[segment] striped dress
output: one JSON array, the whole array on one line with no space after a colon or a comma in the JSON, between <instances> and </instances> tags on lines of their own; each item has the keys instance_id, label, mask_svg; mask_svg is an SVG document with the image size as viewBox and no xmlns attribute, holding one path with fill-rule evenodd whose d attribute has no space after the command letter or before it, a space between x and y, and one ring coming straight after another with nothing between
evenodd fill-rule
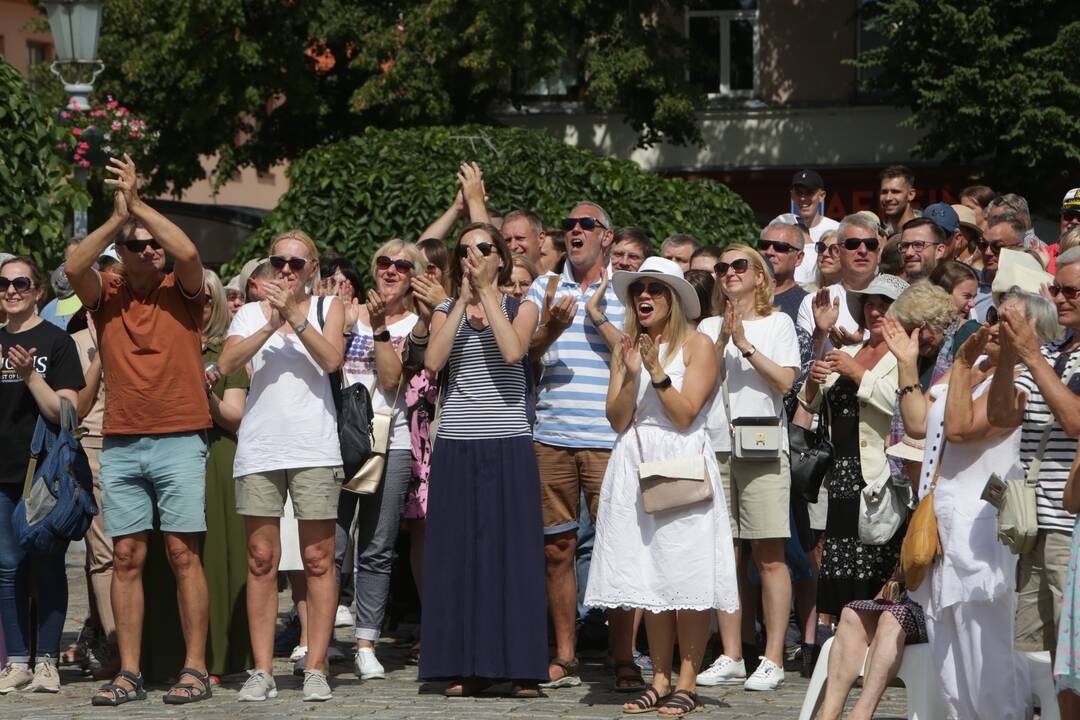
<instances>
[{"instance_id":1,"label":"striped dress","mask_svg":"<svg viewBox=\"0 0 1080 720\"><path fill-rule=\"evenodd\" d=\"M431 459L423 580L423 647L419 676L424 679L477 677L543 681L547 679L546 600L539 479L528 417L526 370L524 363L506 364L489 326L478 331L463 318L457 329L447 368L447 379L439 427ZM516 317L517 301L506 297L502 309L508 320ZM434 311L449 314L452 302L447 300Z\"/></svg>"}]
</instances>

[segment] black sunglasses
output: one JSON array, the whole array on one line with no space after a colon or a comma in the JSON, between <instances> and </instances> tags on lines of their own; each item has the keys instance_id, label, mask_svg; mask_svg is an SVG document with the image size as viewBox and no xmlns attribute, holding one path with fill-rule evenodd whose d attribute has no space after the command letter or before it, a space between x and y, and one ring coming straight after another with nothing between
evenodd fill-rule
<instances>
[{"instance_id":1,"label":"black sunglasses","mask_svg":"<svg viewBox=\"0 0 1080 720\"><path fill-rule=\"evenodd\" d=\"M798 251L802 249L785 242L777 241L759 240L757 247L759 251L762 251L771 248L775 249L778 253L786 254L793 251Z\"/></svg>"},{"instance_id":2,"label":"black sunglasses","mask_svg":"<svg viewBox=\"0 0 1080 720\"><path fill-rule=\"evenodd\" d=\"M652 281L648 283L640 281L635 281L628 286L628 291L631 296L637 296L647 291L650 296L656 296L661 294L668 289L664 283Z\"/></svg>"},{"instance_id":3,"label":"black sunglasses","mask_svg":"<svg viewBox=\"0 0 1080 720\"><path fill-rule=\"evenodd\" d=\"M34 287L32 281L29 277L21 276L13 279L0 277L0 293L6 293L12 286L18 294L24 294Z\"/></svg>"},{"instance_id":4,"label":"black sunglasses","mask_svg":"<svg viewBox=\"0 0 1080 720\"><path fill-rule=\"evenodd\" d=\"M1064 286L1055 283L1047 286L1047 289L1051 296L1055 298L1060 295L1071 301L1076 299L1080 294L1080 287Z\"/></svg>"},{"instance_id":5,"label":"black sunglasses","mask_svg":"<svg viewBox=\"0 0 1080 720\"><path fill-rule=\"evenodd\" d=\"M397 271L402 273L411 272L415 267L414 263L408 260L402 259L393 260L387 256L378 256L376 259L376 266L378 270L386 270L393 265Z\"/></svg>"},{"instance_id":6,"label":"black sunglasses","mask_svg":"<svg viewBox=\"0 0 1080 720\"><path fill-rule=\"evenodd\" d=\"M864 245L869 252L875 252L879 249L880 241L876 238L846 238L843 242L843 247L849 251L854 251L858 249L860 245Z\"/></svg>"},{"instance_id":7,"label":"black sunglasses","mask_svg":"<svg viewBox=\"0 0 1080 720\"><path fill-rule=\"evenodd\" d=\"M815 247L817 254L824 255L838 252L839 246L836 242L828 246L825 242L819 241L815 243Z\"/></svg>"},{"instance_id":8,"label":"black sunglasses","mask_svg":"<svg viewBox=\"0 0 1080 720\"><path fill-rule=\"evenodd\" d=\"M994 243L984 240L980 240L976 243L981 251L986 252L988 249L994 255L1000 255L1001 249L1012 249L1020 246L1020 244L1007 245L1000 243Z\"/></svg>"},{"instance_id":9,"label":"black sunglasses","mask_svg":"<svg viewBox=\"0 0 1080 720\"><path fill-rule=\"evenodd\" d=\"M268 261L274 269L281 270L287 265L294 272L298 272L302 270L309 261L307 259L294 257L287 259L281 256L271 256Z\"/></svg>"},{"instance_id":10,"label":"black sunglasses","mask_svg":"<svg viewBox=\"0 0 1080 720\"><path fill-rule=\"evenodd\" d=\"M591 217L571 217L562 220L562 228L568 232L574 229L578 224L584 231L589 231L593 230L598 226L606 229L606 226L600 221Z\"/></svg>"},{"instance_id":11,"label":"black sunglasses","mask_svg":"<svg viewBox=\"0 0 1080 720\"><path fill-rule=\"evenodd\" d=\"M720 278L726 275L729 269L733 270L737 274L743 274L749 269L750 261L745 258L741 258L735 260L730 263L724 262L718 262L714 267L714 271L717 277Z\"/></svg>"},{"instance_id":12,"label":"black sunglasses","mask_svg":"<svg viewBox=\"0 0 1080 720\"><path fill-rule=\"evenodd\" d=\"M474 247L485 257L490 255L494 249L494 245L490 243L482 242L476 244ZM462 259L468 256L468 245L461 244L457 246L456 251L457 257Z\"/></svg>"},{"instance_id":13,"label":"black sunglasses","mask_svg":"<svg viewBox=\"0 0 1080 720\"><path fill-rule=\"evenodd\" d=\"M140 253L148 246L154 250L158 250L162 248L156 240L137 240L131 239L123 242L124 247L130 252L135 253Z\"/></svg>"},{"instance_id":14,"label":"black sunglasses","mask_svg":"<svg viewBox=\"0 0 1080 720\"><path fill-rule=\"evenodd\" d=\"M997 324L999 320L999 316L998 312L996 308L991 305L987 310L986 314L986 318L985 322L986 326L991 327Z\"/></svg>"}]
</instances>

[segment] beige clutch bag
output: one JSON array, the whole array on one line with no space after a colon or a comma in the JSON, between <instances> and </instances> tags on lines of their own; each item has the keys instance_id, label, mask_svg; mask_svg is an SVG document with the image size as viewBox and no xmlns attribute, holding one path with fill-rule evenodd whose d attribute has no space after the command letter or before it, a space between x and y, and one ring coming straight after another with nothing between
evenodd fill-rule
<instances>
[{"instance_id":1,"label":"beige clutch bag","mask_svg":"<svg viewBox=\"0 0 1080 720\"><path fill-rule=\"evenodd\" d=\"M696 455L685 455L669 459L645 462L643 456L640 438L635 422L634 431L641 461L639 467L639 479L645 511L651 514L680 509L713 499L713 490L705 462L704 451Z\"/></svg>"}]
</instances>

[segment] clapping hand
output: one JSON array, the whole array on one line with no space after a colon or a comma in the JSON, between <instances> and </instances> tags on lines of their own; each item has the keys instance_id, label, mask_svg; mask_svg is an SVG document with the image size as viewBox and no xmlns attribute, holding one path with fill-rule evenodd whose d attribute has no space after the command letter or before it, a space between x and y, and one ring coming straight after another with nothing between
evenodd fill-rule
<instances>
[{"instance_id":1,"label":"clapping hand","mask_svg":"<svg viewBox=\"0 0 1080 720\"><path fill-rule=\"evenodd\" d=\"M25 382L29 379L34 370L34 358L37 351L36 346L26 350L20 345L15 345L10 348L8 355L8 361L18 376ZM2 353L2 347L0 347L0 353Z\"/></svg>"},{"instance_id":2,"label":"clapping hand","mask_svg":"<svg viewBox=\"0 0 1080 720\"><path fill-rule=\"evenodd\" d=\"M369 323L373 331L377 333L386 329L386 303L380 294L374 290L369 290L367 294L367 306L369 319Z\"/></svg>"},{"instance_id":3,"label":"clapping hand","mask_svg":"<svg viewBox=\"0 0 1080 720\"><path fill-rule=\"evenodd\" d=\"M833 371L845 376L854 381L858 382L858 374L860 369L853 356L845 352L838 350L833 350L826 354L825 359L830 365Z\"/></svg>"},{"instance_id":4,"label":"clapping hand","mask_svg":"<svg viewBox=\"0 0 1080 720\"><path fill-rule=\"evenodd\" d=\"M990 337L990 329L986 326L982 326L979 330L966 339L957 352L954 358L955 364L961 364L969 368L973 367L980 356L983 354Z\"/></svg>"},{"instance_id":5,"label":"clapping hand","mask_svg":"<svg viewBox=\"0 0 1080 720\"><path fill-rule=\"evenodd\" d=\"M587 299L585 307L590 319L602 315L601 305L604 299L609 282L609 277L606 269L601 269L601 275L600 284L596 291Z\"/></svg>"},{"instance_id":6,"label":"clapping hand","mask_svg":"<svg viewBox=\"0 0 1080 720\"><path fill-rule=\"evenodd\" d=\"M275 331L284 325L285 321L285 315L282 309L285 303L283 296L290 294L287 289L278 280L267 280L263 282L266 299L265 298L269 311L268 325Z\"/></svg>"},{"instance_id":7,"label":"clapping hand","mask_svg":"<svg viewBox=\"0 0 1080 720\"><path fill-rule=\"evenodd\" d=\"M919 342L919 328L915 328L909 335L896 318L887 315L883 320L883 337L890 351L896 358L899 364L913 366L918 362Z\"/></svg>"},{"instance_id":8,"label":"clapping hand","mask_svg":"<svg viewBox=\"0 0 1080 720\"><path fill-rule=\"evenodd\" d=\"M826 381L829 375L833 372L831 363L824 360L817 360L812 365L810 371L810 380L817 385L823 385Z\"/></svg>"},{"instance_id":9,"label":"clapping hand","mask_svg":"<svg viewBox=\"0 0 1080 720\"><path fill-rule=\"evenodd\" d=\"M999 311L1000 323L999 337L1003 348L1009 347L1017 359L1028 367L1041 355L1038 337L1035 331L1035 321L1026 319L1022 313L1013 308L1004 308Z\"/></svg>"},{"instance_id":10,"label":"clapping hand","mask_svg":"<svg viewBox=\"0 0 1080 720\"><path fill-rule=\"evenodd\" d=\"M549 318L558 326L564 328L568 327L572 324L577 312L577 303L576 299L573 295L567 294L556 300L553 300L549 308L550 313Z\"/></svg>"},{"instance_id":11,"label":"clapping hand","mask_svg":"<svg viewBox=\"0 0 1080 720\"><path fill-rule=\"evenodd\" d=\"M640 370L642 363L642 357L638 346L634 344L628 335L622 334L620 337L620 342L617 347L617 351L628 372L629 377L636 378Z\"/></svg>"},{"instance_id":12,"label":"clapping hand","mask_svg":"<svg viewBox=\"0 0 1080 720\"><path fill-rule=\"evenodd\" d=\"M357 298L353 297L351 300L344 302L344 317L345 315L344 327L346 331L351 332L358 320L360 315L360 311L362 306Z\"/></svg>"},{"instance_id":13,"label":"clapping hand","mask_svg":"<svg viewBox=\"0 0 1080 720\"><path fill-rule=\"evenodd\" d=\"M429 320L434 308L443 302L448 297L442 285L429 277L421 275L411 278L411 286L414 298L418 299L417 308L418 312L425 321Z\"/></svg>"},{"instance_id":14,"label":"clapping hand","mask_svg":"<svg viewBox=\"0 0 1080 720\"><path fill-rule=\"evenodd\" d=\"M840 297L832 298L828 288L823 288L817 292L812 301L812 309L817 330L823 332L827 332L833 328L839 320L840 308Z\"/></svg>"},{"instance_id":15,"label":"clapping hand","mask_svg":"<svg viewBox=\"0 0 1080 720\"><path fill-rule=\"evenodd\" d=\"M739 352L746 352L750 346L745 334L745 329L741 313L734 306L734 304L730 302L726 305L723 326L723 331L731 338Z\"/></svg>"},{"instance_id":16,"label":"clapping hand","mask_svg":"<svg viewBox=\"0 0 1080 720\"><path fill-rule=\"evenodd\" d=\"M466 162L461 164L457 177L463 198L466 203L470 201L478 202L482 205L486 203L486 197L483 182L483 176L478 164L474 162L470 163Z\"/></svg>"},{"instance_id":17,"label":"clapping hand","mask_svg":"<svg viewBox=\"0 0 1080 720\"><path fill-rule=\"evenodd\" d=\"M499 271L501 259L495 250L485 256L474 246L469 246L468 254L466 260L466 269L473 287L479 290L493 286Z\"/></svg>"},{"instance_id":18,"label":"clapping hand","mask_svg":"<svg viewBox=\"0 0 1080 720\"><path fill-rule=\"evenodd\" d=\"M122 159L110 157L106 168L107 172L112 173L114 177L104 179L105 184L113 186L118 192L123 194L127 209L130 210L139 199L137 191L138 178L134 162L126 152Z\"/></svg>"},{"instance_id":19,"label":"clapping hand","mask_svg":"<svg viewBox=\"0 0 1080 720\"><path fill-rule=\"evenodd\" d=\"M659 359L659 345L653 341L651 337L645 334L641 334L638 339L638 344L642 363L654 381L661 380L664 372ZM661 375L658 379L657 375Z\"/></svg>"},{"instance_id":20,"label":"clapping hand","mask_svg":"<svg viewBox=\"0 0 1080 720\"><path fill-rule=\"evenodd\" d=\"M840 326L835 326L829 330L828 336L834 347L838 347L860 343L863 339L863 334L860 332L852 332Z\"/></svg>"}]
</instances>

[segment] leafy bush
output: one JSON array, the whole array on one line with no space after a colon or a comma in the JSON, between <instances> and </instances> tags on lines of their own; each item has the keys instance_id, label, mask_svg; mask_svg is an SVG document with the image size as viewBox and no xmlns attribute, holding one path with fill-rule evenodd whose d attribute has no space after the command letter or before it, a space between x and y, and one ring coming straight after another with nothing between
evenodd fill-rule
<instances>
[{"instance_id":1,"label":"leafy bush","mask_svg":"<svg viewBox=\"0 0 1080 720\"><path fill-rule=\"evenodd\" d=\"M466 126L392 130L369 129L359 137L309 150L289 168L291 187L257 232L241 248L230 269L235 270L244 260L264 254L273 236L296 226L310 233L323 250L331 249L344 253L365 269L372 253L384 240L395 237L413 240L448 207L457 190L456 171L462 161L477 161L483 171L490 204L504 212L520 207L535 210L549 227L563 218L577 200L587 199L600 203L609 212L616 226L634 225L645 229L657 244L669 234L687 231L707 243L754 242L756 227L751 210L740 197L721 183L665 178L643 171L633 162L614 160L566 145L543 131Z\"/></svg>"},{"instance_id":2,"label":"leafy bush","mask_svg":"<svg viewBox=\"0 0 1080 720\"><path fill-rule=\"evenodd\" d=\"M20 74L9 64L0 59L0 201L0 251L31 256L45 269L53 268L63 260L65 244L65 218L74 205L86 206L89 197L76 184L68 181L68 168L55 149L58 144L67 147L71 134L62 133L38 98Z\"/></svg>"}]
</instances>

